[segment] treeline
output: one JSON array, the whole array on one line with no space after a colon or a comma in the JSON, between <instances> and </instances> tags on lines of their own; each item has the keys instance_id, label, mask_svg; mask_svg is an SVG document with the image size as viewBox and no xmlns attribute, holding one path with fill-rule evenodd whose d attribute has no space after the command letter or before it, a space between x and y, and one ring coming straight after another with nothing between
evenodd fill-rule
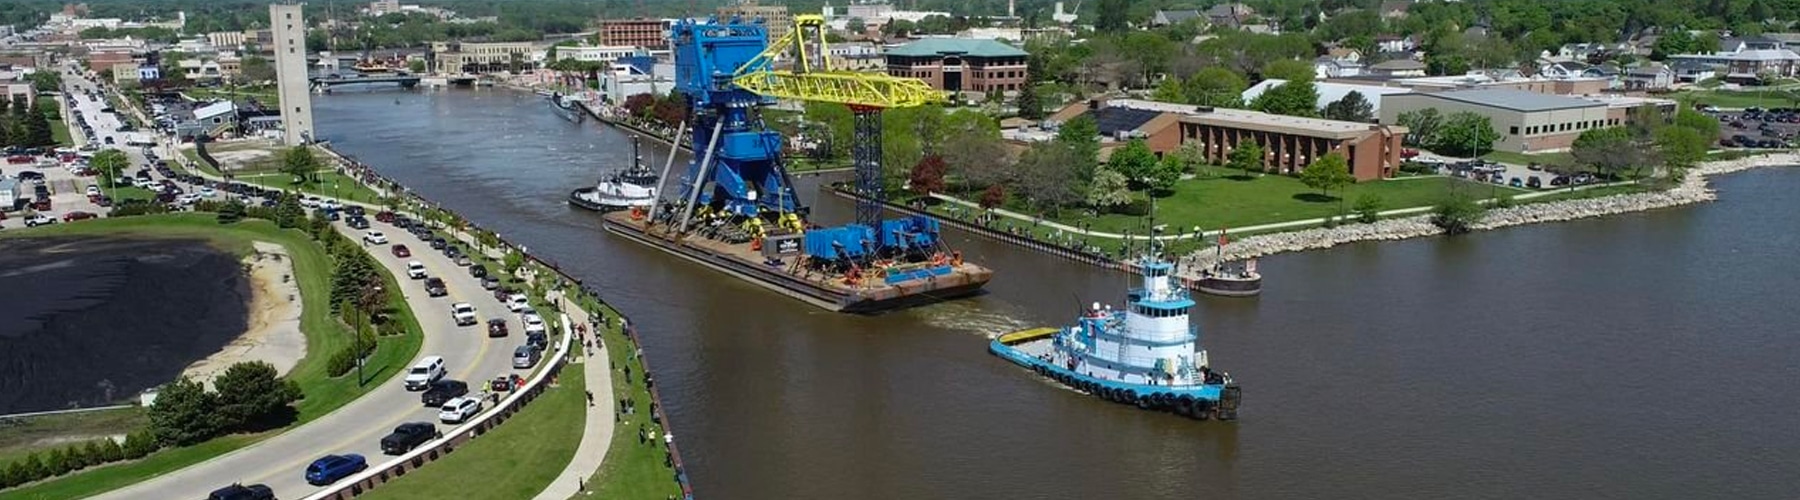
<instances>
[{"instance_id":1,"label":"treeline","mask_svg":"<svg viewBox=\"0 0 1800 500\"><path fill-rule=\"evenodd\" d=\"M16 96L11 100L0 98L0 146L16 146L29 148L51 146L56 144L50 120L59 118L59 109L54 99L47 97L40 97L35 105L28 104L24 96Z\"/></svg>"}]
</instances>

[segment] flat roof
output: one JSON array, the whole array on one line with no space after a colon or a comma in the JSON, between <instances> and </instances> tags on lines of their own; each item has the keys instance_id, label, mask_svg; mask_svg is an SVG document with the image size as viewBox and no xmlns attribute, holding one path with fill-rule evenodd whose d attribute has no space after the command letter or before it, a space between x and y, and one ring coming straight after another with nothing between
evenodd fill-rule
<instances>
[{"instance_id":1,"label":"flat roof","mask_svg":"<svg viewBox=\"0 0 1800 500\"><path fill-rule=\"evenodd\" d=\"M995 40L985 39L925 38L888 50L887 55L920 57L925 56L938 56L956 54L972 57L1021 57L1029 55L1025 51Z\"/></svg>"},{"instance_id":2,"label":"flat roof","mask_svg":"<svg viewBox=\"0 0 1800 500\"><path fill-rule=\"evenodd\" d=\"M1534 112L1602 106L1604 104L1584 99L1511 89L1475 89L1440 92L1411 94L1498 108L1524 112Z\"/></svg>"}]
</instances>

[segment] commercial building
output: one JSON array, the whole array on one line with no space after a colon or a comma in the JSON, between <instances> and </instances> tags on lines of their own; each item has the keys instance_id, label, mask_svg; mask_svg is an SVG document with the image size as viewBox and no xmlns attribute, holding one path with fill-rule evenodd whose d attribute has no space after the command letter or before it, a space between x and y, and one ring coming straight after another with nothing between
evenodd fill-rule
<instances>
[{"instance_id":1,"label":"commercial building","mask_svg":"<svg viewBox=\"0 0 1800 500\"><path fill-rule=\"evenodd\" d=\"M1790 49L1751 49L1732 52L1719 52L1707 54L1681 54L1670 56L1671 60L1677 62L1694 62L1717 67L1724 80L1731 83L1759 83L1761 75L1771 75L1777 77L1791 77L1800 75L1800 55Z\"/></svg>"},{"instance_id":2,"label":"commercial building","mask_svg":"<svg viewBox=\"0 0 1800 500\"><path fill-rule=\"evenodd\" d=\"M434 72L449 74L494 72L511 70L516 63L522 69L531 69L534 54L538 53L538 49L533 42L433 42L431 52L435 66L431 68Z\"/></svg>"},{"instance_id":3,"label":"commercial building","mask_svg":"<svg viewBox=\"0 0 1800 500\"><path fill-rule=\"evenodd\" d=\"M774 40L786 35L792 28L793 20L786 5L759 5L758 0L740 0L735 4L719 7L718 12L719 17L724 21L737 16L747 22L756 19L761 19L768 30L769 38Z\"/></svg>"},{"instance_id":4,"label":"commercial building","mask_svg":"<svg viewBox=\"0 0 1800 500\"><path fill-rule=\"evenodd\" d=\"M284 144L291 146L300 145L311 141L315 137L310 95L305 48L306 25L303 18L301 5L272 4L270 8L270 25L274 41L275 67Z\"/></svg>"},{"instance_id":5,"label":"commercial building","mask_svg":"<svg viewBox=\"0 0 1800 500\"><path fill-rule=\"evenodd\" d=\"M828 53L832 67L837 70L848 71L878 71L886 67L885 57L881 48L873 43L863 42L847 42L828 45Z\"/></svg>"},{"instance_id":6,"label":"commercial building","mask_svg":"<svg viewBox=\"0 0 1800 500\"><path fill-rule=\"evenodd\" d=\"M601 45L612 46L633 46L654 49L668 49L668 33L671 21L663 19L635 18L633 19L602 19L599 31Z\"/></svg>"},{"instance_id":7,"label":"commercial building","mask_svg":"<svg viewBox=\"0 0 1800 500\"><path fill-rule=\"evenodd\" d=\"M129 50L107 50L103 51L90 51L86 59L90 70L101 74L117 66L134 64L134 53Z\"/></svg>"},{"instance_id":8,"label":"commercial building","mask_svg":"<svg viewBox=\"0 0 1800 500\"><path fill-rule=\"evenodd\" d=\"M1613 105L1601 100L1563 96L1509 89L1482 89L1442 92L1430 92L1385 96L1380 123L1396 124L1401 113L1434 107L1442 115L1466 111L1487 117L1500 138L1493 146L1495 150L1521 153L1555 151L1569 148L1582 131L1624 124L1630 104Z\"/></svg>"},{"instance_id":9,"label":"commercial building","mask_svg":"<svg viewBox=\"0 0 1800 500\"><path fill-rule=\"evenodd\" d=\"M642 55L640 47L629 45L599 45L597 46L561 46L555 47L555 55L554 60L572 60L599 62L610 64L622 58L638 55Z\"/></svg>"},{"instance_id":10,"label":"commercial building","mask_svg":"<svg viewBox=\"0 0 1800 500\"><path fill-rule=\"evenodd\" d=\"M892 76L921 79L934 88L954 92L972 92L983 93L991 91L1016 92L1026 81L1028 55L1025 51L998 41L961 39L934 38L915 41L889 50L886 54L887 73Z\"/></svg>"}]
</instances>

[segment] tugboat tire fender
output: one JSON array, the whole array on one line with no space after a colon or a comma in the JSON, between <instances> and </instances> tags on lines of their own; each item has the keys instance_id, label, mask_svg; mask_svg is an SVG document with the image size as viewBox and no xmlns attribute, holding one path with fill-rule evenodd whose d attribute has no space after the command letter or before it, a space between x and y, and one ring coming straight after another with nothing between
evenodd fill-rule
<instances>
[{"instance_id":1,"label":"tugboat tire fender","mask_svg":"<svg viewBox=\"0 0 1800 500\"><path fill-rule=\"evenodd\" d=\"M1138 393L1134 390L1128 389L1124 391L1123 399L1127 402L1135 403L1140 400Z\"/></svg>"},{"instance_id":2,"label":"tugboat tire fender","mask_svg":"<svg viewBox=\"0 0 1800 500\"><path fill-rule=\"evenodd\" d=\"M1191 417L1193 414L1193 407L1195 399L1190 395L1182 395L1175 401L1175 409L1178 414Z\"/></svg>"}]
</instances>

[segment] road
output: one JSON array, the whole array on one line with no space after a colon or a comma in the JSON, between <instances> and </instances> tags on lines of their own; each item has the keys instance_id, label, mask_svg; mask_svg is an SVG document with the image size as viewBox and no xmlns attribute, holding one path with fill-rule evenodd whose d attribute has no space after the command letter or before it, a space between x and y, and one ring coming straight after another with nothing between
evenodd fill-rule
<instances>
[{"instance_id":1,"label":"road","mask_svg":"<svg viewBox=\"0 0 1800 500\"><path fill-rule=\"evenodd\" d=\"M319 490L303 481L304 468L313 460L325 454L357 453L366 456L371 464L389 459L379 451L379 440L400 423L414 421L437 422L437 409L421 405L416 392L406 391L397 375L369 393L323 417L252 446L97 497L104 499L179 498L204 498L211 490L233 483L265 483L281 498L300 498ZM425 335L420 357L437 354L445 357L451 378L468 381L472 387L482 387L484 382L502 373L528 373L511 367L512 347L523 343L523 325L468 272L409 233L372 220L372 229L383 231L393 244L403 244L414 250L411 259L396 258L386 246L371 248L371 253L397 280ZM428 297L421 280L406 279L406 260L422 261L430 275L444 279L450 294L445 297ZM477 307L478 324L458 327L450 317L450 303L467 301ZM512 336L490 339L484 333L488 318L506 318ZM118 118L99 112L100 103L77 103L94 108L89 119L98 132L116 129L117 123L102 124L97 117ZM348 237L360 240L363 232L338 224L337 229ZM126 148L136 167L146 161L137 148ZM72 80L89 87L93 84L77 76ZM441 431L454 427L438 423Z\"/></svg>"}]
</instances>

